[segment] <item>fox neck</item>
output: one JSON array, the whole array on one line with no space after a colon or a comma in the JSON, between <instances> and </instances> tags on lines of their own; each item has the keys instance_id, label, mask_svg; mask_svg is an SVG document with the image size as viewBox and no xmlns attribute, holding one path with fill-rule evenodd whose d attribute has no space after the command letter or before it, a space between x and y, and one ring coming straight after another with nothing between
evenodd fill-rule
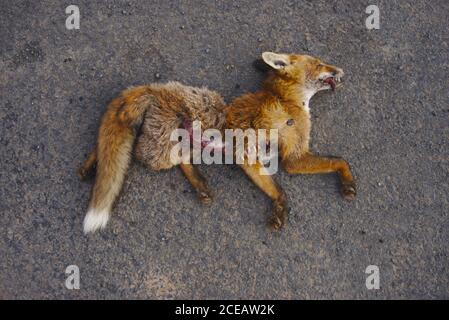
<instances>
[{"instance_id":1,"label":"fox neck","mask_svg":"<svg viewBox=\"0 0 449 320\"><path fill-rule=\"evenodd\" d=\"M309 113L310 111L309 105L310 99L314 96L317 91L317 90L309 88L305 87L307 88L302 88L301 95L303 100L302 102L305 110Z\"/></svg>"},{"instance_id":2,"label":"fox neck","mask_svg":"<svg viewBox=\"0 0 449 320\"><path fill-rule=\"evenodd\" d=\"M281 100L293 102L297 105L302 108L308 113L310 112L309 105L310 100L315 94L318 90L312 87L306 85L306 83L301 81L284 78L275 75L271 75L264 83L264 88L272 94L280 98Z\"/></svg>"}]
</instances>

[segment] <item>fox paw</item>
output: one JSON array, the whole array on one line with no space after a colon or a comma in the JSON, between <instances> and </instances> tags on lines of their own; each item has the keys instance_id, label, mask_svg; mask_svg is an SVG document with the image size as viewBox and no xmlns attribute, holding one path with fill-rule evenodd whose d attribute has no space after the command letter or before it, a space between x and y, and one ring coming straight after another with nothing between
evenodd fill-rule
<instances>
[{"instance_id":1,"label":"fox paw","mask_svg":"<svg viewBox=\"0 0 449 320\"><path fill-rule=\"evenodd\" d=\"M268 226L274 231L276 231L280 230L284 226L287 219L289 209L283 204L276 203L275 206L273 215L268 222Z\"/></svg>"},{"instance_id":2,"label":"fox paw","mask_svg":"<svg viewBox=\"0 0 449 320\"><path fill-rule=\"evenodd\" d=\"M356 187L354 182L350 182L352 183L344 183L342 184L342 188L341 190L343 198L348 201L352 201L355 199L356 193Z\"/></svg>"},{"instance_id":3,"label":"fox paw","mask_svg":"<svg viewBox=\"0 0 449 320\"><path fill-rule=\"evenodd\" d=\"M211 192L206 190L204 191L199 191L198 193L199 201L200 199L201 203L206 204L206 205L211 203L213 199L213 196Z\"/></svg>"},{"instance_id":4,"label":"fox paw","mask_svg":"<svg viewBox=\"0 0 449 320\"><path fill-rule=\"evenodd\" d=\"M83 167L79 167L77 171L77 174L80 179L84 181L85 180L86 180L92 176L92 171L94 170L87 170Z\"/></svg>"},{"instance_id":5,"label":"fox paw","mask_svg":"<svg viewBox=\"0 0 449 320\"><path fill-rule=\"evenodd\" d=\"M268 226L271 230L276 231L280 230L283 227L284 223L280 217L274 216L268 221Z\"/></svg>"}]
</instances>

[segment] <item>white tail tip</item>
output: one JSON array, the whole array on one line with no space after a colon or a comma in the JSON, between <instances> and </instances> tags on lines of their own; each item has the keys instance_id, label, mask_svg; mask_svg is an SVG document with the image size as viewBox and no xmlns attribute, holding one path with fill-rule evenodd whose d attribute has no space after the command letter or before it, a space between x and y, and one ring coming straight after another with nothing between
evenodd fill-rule
<instances>
[{"instance_id":1,"label":"white tail tip","mask_svg":"<svg viewBox=\"0 0 449 320\"><path fill-rule=\"evenodd\" d=\"M106 225L109 219L109 211L107 210L99 210L91 208L92 209L89 209L85 217L84 222L84 227L83 225L84 233L86 234L90 232L93 232L99 229L103 229Z\"/></svg>"}]
</instances>

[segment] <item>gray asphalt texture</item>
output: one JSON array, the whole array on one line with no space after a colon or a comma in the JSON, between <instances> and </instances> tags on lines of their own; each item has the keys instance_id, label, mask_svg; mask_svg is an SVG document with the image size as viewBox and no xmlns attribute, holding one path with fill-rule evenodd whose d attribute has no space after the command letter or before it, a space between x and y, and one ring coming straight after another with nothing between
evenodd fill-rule
<instances>
[{"instance_id":1,"label":"gray asphalt texture","mask_svg":"<svg viewBox=\"0 0 449 320\"><path fill-rule=\"evenodd\" d=\"M231 299L328 299L449 298L449 201L449 138L448 42L449 1L376 1L380 9L380 30L367 30L365 25L367 1L101 1L4 1L0 7L0 89L1 105L0 298L67 299L161 299L178 298ZM312 99L312 151L342 156L350 162L358 185L357 201L348 204L340 197L336 175L294 176L281 172L275 177L288 194L292 208L288 225L281 233L273 233L264 226L271 212L270 202L236 166L200 166L216 195L213 205L204 207L178 169L153 173L134 161L108 227L103 232L87 236L81 230L93 181L81 182L74 172L94 145L100 118L110 100L128 86L174 80L219 91L228 101L244 92L257 90L263 77L251 64L264 51L308 53L345 69L345 86L334 93L321 93ZM65 29L65 7L77 3L81 12L80 30ZM368 290L365 285L367 265L378 265L380 272L380 290ZM76 264L80 270L80 290L67 290L65 268Z\"/></svg>"}]
</instances>

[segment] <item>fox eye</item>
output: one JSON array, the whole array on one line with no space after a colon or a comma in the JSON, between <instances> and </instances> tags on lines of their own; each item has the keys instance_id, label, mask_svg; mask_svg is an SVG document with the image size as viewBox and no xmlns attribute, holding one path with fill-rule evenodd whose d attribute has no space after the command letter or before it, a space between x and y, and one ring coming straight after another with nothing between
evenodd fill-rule
<instances>
[{"instance_id":1,"label":"fox eye","mask_svg":"<svg viewBox=\"0 0 449 320\"><path fill-rule=\"evenodd\" d=\"M286 123L288 126L292 126L294 123L294 119L288 119Z\"/></svg>"},{"instance_id":2,"label":"fox eye","mask_svg":"<svg viewBox=\"0 0 449 320\"><path fill-rule=\"evenodd\" d=\"M316 66L319 68L323 67L323 64L321 63Z\"/></svg>"}]
</instances>

